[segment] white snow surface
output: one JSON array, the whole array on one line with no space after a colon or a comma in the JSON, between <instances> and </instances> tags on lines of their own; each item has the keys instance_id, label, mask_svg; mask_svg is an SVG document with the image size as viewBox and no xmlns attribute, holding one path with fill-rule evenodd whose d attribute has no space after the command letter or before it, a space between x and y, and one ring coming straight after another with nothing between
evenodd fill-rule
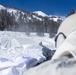
<instances>
[{"instance_id":1,"label":"white snow surface","mask_svg":"<svg viewBox=\"0 0 76 75\"><path fill-rule=\"evenodd\" d=\"M4 32L0 32L0 57L3 58L1 57L9 59L14 61L15 59L22 56L27 57L34 57L39 60L41 58L45 59L45 58L42 53L42 48L39 44L42 40L43 45L44 45L49 48L53 50L54 48L54 43L53 39L49 38L49 35L46 33L44 37L40 37L35 34L37 33L30 33L32 34L28 37L27 35L26 37L26 33L14 32L2 31Z\"/></svg>"},{"instance_id":2,"label":"white snow surface","mask_svg":"<svg viewBox=\"0 0 76 75\"><path fill-rule=\"evenodd\" d=\"M43 62L46 58L47 57L43 56L42 47L38 44L41 42L41 40L44 45L49 47L50 46L54 46L52 45L54 42L53 43L53 39L49 38L48 33L47 35L46 33L44 37L40 37L35 34L37 33L30 33L32 34L28 37L25 32L18 32L4 31L0 31L0 75L20 75L23 71L25 67L27 69L34 66L38 63Z\"/></svg>"}]
</instances>

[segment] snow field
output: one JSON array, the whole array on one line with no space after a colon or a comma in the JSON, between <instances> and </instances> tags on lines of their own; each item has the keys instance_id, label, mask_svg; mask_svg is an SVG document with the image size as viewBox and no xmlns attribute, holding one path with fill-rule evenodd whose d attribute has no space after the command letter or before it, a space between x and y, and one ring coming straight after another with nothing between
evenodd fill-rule
<instances>
[{"instance_id":1,"label":"snow field","mask_svg":"<svg viewBox=\"0 0 76 75\"><path fill-rule=\"evenodd\" d=\"M48 47L54 49L54 43L53 39L49 38L49 36L46 32L44 37L40 37L35 34L37 33L30 33L32 34L28 37L27 35L26 37L26 33L20 32L14 32L8 31L10 32L6 31L2 31L4 32L0 32L0 57L9 59L13 61L17 59L19 57L23 57L21 56L26 57L33 57L34 59L34 57L39 60L41 59L42 62L45 58L42 53L42 47L38 44L42 41L43 44Z\"/></svg>"}]
</instances>

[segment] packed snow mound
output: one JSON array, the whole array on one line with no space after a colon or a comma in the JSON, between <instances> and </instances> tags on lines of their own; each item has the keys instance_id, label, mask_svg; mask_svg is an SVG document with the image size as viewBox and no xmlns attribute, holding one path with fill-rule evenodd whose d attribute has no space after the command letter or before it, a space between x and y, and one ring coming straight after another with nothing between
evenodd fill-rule
<instances>
[{"instance_id":1,"label":"packed snow mound","mask_svg":"<svg viewBox=\"0 0 76 75\"><path fill-rule=\"evenodd\" d=\"M47 17L49 16L41 11L35 11L32 13L35 13L41 16L46 17L47 15Z\"/></svg>"}]
</instances>

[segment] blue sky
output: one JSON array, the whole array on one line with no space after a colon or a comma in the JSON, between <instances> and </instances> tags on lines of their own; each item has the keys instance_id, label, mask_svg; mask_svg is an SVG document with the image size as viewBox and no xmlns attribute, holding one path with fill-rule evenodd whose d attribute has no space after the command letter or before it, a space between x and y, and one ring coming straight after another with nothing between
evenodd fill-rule
<instances>
[{"instance_id":1,"label":"blue sky","mask_svg":"<svg viewBox=\"0 0 76 75\"><path fill-rule=\"evenodd\" d=\"M38 10L43 12L49 15L67 15L67 13L69 13L73 8L76 12L76 0L0 0L0 4L2 4L6 6L17 8L22 10L31 11L29 12L37 11L38 11Z\"/></svg>"}]
</instances>

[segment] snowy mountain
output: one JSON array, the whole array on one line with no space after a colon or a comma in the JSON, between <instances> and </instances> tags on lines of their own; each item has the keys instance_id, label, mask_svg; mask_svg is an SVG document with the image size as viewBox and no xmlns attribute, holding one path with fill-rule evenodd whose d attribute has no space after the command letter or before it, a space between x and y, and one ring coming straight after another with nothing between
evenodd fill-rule
<instances>
[{"instance_id":1,"label":"snowy mountain","mask_svg":"<svg viewBox=\"0 0 76 75\"><path fill-rule=\"evenodd\" d=\"M50 15L48 15L41 11L36 11L32 12L35 13L40 16L45 17L51 18L49 19L51 20L52 19L57 22L58 19L62 20L66 17L62 16Z\"/></svg>"},{"instance_id":2,"label":"snowy mountain","mask_svg":"<svg viewBox=\"0 0 76 75\"><path fill-rule=\"evenodd\" d=\"M0 10L3 9L7 9L2 5L0 5Z\"/></svg>"},{"instance_id":3,"label":"snowy mountain","mask_svg":"<svg viewBox=\"0 0 76 75\"><path fill-rule=\"evenodd\" d=\"M23 16L25 13L29 13L30 15L33 14L33 17L34 18L39 19L36 17L39 17L39 16L44 17L52 18L56 18L57 17L57 20L62 18L59 17L57 16L51 17L54 15L48 15L41 11L27 12L29 11L22 11L14 8L6 7L2 5L0 5L0 10L4 10L3 9L8 11L9 13L13 13L16 17L18 13L19 15L20 11ZM28 17L28 19L31 19L31 17ZM36 16L35 18L34 16ZM38 15L36 15L36 14L37 14ZM27 14L27 16L28 16L28 15ZM18 17L19 17L19 16L18 15ZM55 21L56 21L56 20L55 19Z\"/></svg>"},{"instance_id":4,"label":"snowy mountain","mask_svg":"<svg viewBox=\"0 0 76 75\"><path fill-rule=\"evenodd\" d=\"M32 12L38 14L40 16L47 17L49 16L41 11L34 11L36 12Z\"/></svg>"},{"instance_id":5,"label":"snowy mountain","mask_svg":"<svg viewBox=\"0 0 76 75\"><path fill-rule=\"evenodd\" d=\"M52 33L54 31L55 34L57 31L57 29L62 21L63 20L59 17L51 15L53 16L50 16L46 14L41 11L37 11L33 12L23 11L13 8L8 7L1 5L0 6L0 13L1 11L0 16L0 20L1 18L0 25L0 30L7 30L18 31L33 32L38 32L38 34L45 32L52 32L48 30L52 29L50 28L52 27L53 28L52 31L53 29Z\"/></svg>"}]
</instances>

